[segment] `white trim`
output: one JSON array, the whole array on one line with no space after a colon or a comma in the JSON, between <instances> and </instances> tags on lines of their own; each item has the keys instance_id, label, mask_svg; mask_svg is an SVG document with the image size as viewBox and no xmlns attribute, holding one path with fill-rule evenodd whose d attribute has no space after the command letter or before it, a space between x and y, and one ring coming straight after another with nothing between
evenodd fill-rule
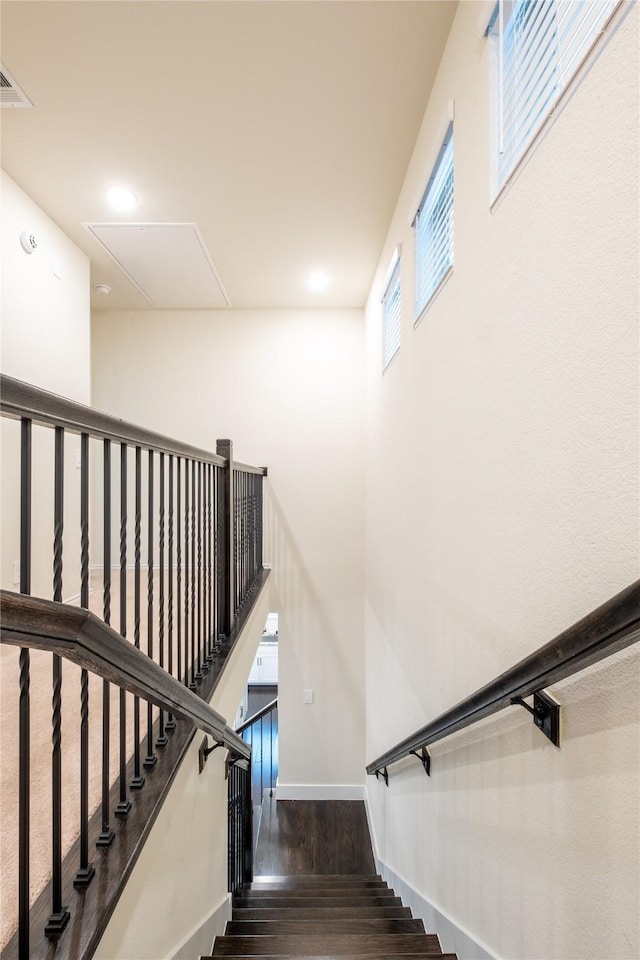
<instances>
[{"instance_id":1,"label":"white trim","mask_svg":"<svg viewBox=\"0 0 640 960\"><path fill-rule=\"evenodd\" d=\"M570 79L554 104L550 112L516 162L502 185L497 186L497 164L494 146L492 151L491 189L489 209L492 214L498 207L544 140L603 51L634 5L638 0L620 0L619 4L613 11L609 19L585 56L582 62Z\"/></svg>"},{"instance_id":2,"label":"white trim","mask_svg":"<svg viewBox=\"0 0 640 960\"><path fill-rule=\"evenodd\" d=\"M352 784L281 784L278 779L276 790L276 800L364 800L365 792L364 785Z\"/></svg>"},{"instance_id":3,"label":"white trim","mask_svg":"<svg viewBox=\"0 0 640 960\"><path fill-rule=\"evenodd\" d=\"M413 229L418 211L426 192L428 184L450 126L454 122L455 108L455 100L449 100L435 129L435 133L430 139L433 146L427 155L428 162L422 166L427 172L421 180L421 186L409 208L408 219L409 226Z\"/></svg>"},{"instance_id":4,"label":"white trim","mask_svg":"<svg viewBox=\"0 0 640 960\"><path fill-rule=\"evenodd\" d=\"M178 943L168 955L169 960L190 960L195 956L203 955L203 951L210 955L213 951L213 946L216 936L224 934L226 923L232 919L232 901L231 894L226 894L223 900Z\"/></svg>"},{"instance_id":5,"label":"white trim","mask_svg":"<svg viewBox=\"0 0 640 960\"><path fill-rule=\"evenodd\" d=\"M420 313L413 322L414 329L418 327L424 317L430 309L435 300L436 300L454 272L454 266L451 264L433 292Z\"/></svg>"},{"instance_id":6,"label":"white trim","mask_svg":"<svg viewBox=\"0 0 640 960\"><path fill-rule=\"evenodd\" d=\"M394 249L391 257L390 262L383 281L382 292L379 297L380 302L383 302L396 266L401 257L402 248L402 244L398 243Z\"/></svg>"},{"instance_id":7,"label":"white trim","mask_svg":"<svg viewBox=\"0 0 640 960\"><path fill-rule=\"evenodd\" d=\"M375 862L376 870L402 900L403 905L411 908L414 917L422 919L428 932L437 934L443 952L457 953L458 960L500 960L499 956L425 896L417 891L413 885L388 865L378 854L378 846L372 817L369 807L368 794L365 790L365 807Z\"/></svg>"}]
</instances>

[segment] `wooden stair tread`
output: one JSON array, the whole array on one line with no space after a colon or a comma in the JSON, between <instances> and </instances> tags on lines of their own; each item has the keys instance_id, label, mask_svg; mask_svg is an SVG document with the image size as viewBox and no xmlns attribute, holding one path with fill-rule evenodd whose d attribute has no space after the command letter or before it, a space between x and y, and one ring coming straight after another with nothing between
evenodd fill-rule
<instances>
[{"instance_id":1,"label":"wooden stair tread","mask_svg":"<svg viewBox=\"0 0 640 960\"><path fill-rule=\"evenodd\" d=\"M335 896L334 890L330 896L322 897L301 897L295 892L290 896L258 898L238 896L234 898L234 907L249 909L303 908L360 907L364 908L401 906L401 899L393 894L393 891L389 890L381 895L370 896L353 896L349 894Z\"/></svg>"},{"instance_id":2,"label":"wooden stair tread","mask_svg":"<svg viewBox=\"0 0 640 960\"><path fill-rule=\"evenodd\" d=\"M410 952L427 956L442 956L437 936L425 934L382 934L334 935L330 933L325 935L297 936L293 935L269 936L227 936L217 937L214 944L213 956L237 957L242 956L271 956L279 954L300 957L302 946L307 957L320 957L332 954L344 954L357 956L377 950L382 953L395 956Z\"/></svg>"},{"instance_id":3,"label":"wooden stair tread","mask_svg":"<svg viewBox=\"0 0 640 960\"><path fill-rule=\"evenodd\" d=\"M248 886L253 886L264 883L277 882L286 882L292 884L296 884L302 882L316 883L321 883L341 881L379 881L383 878L378 874L298 874L294 875L270 875L254 876L252 883Z\"/></svg>"},{"instance_id":4,"label":"wooden stair tread","mask_svg":"<svg viewBox=\"0 0 640 960\"><path fill-rule=\"evenodd\" d=\"M425 933L423 921L409 918L389 919L377 918L366 918L335 919L331 921L308 919L285 920L281 919L271 920L233 920L227 924L225 935L230 936L321 936L329 932L333 935L374 934L392 934Z\"/></svg>"},{"instance_id":5,"label":"wooden stair tread","mask_svg":"<svg viewBox=\"0 0 640 960\"><path fill-rule=\"evenodd\" d=\"M233 907L233 920L289 920L322 919L333 920L357 918L365 919L378 917L382 919L397 918L411 918L411 912L409 908L401 906L339 906L329 907L312 904L304 907L244 908Z\"/></svg>"},{"instance_id":6,"label":"wooden stair tread","mask_svg":"<svg viewBox=\"0 0 640 960\"><path fill-rule=\"evenodd\" d=\"M457 955L453 954L426 954L422 952L408 952L391 954L378 951L356 954L338 953L324 953L320 955L296 954L296 960L395 960L399 957L414 958L435 957L439 960L458 960ZM261 955L268 960L291 960L291 954L266 954ZM231 960L250 960L256 955L244 954L230 955ZM201 957L201 960L215 960L214 956Z\"/></svg>"}]
</instances>

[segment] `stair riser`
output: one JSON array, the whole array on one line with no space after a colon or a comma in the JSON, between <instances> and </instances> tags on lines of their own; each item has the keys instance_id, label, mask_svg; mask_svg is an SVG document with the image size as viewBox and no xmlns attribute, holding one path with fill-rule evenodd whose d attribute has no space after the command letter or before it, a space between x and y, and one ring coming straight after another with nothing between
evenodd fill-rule
<instances>
[{"instance_id":1,"label":"stair riser","mask_svg":"<svg viewBox=\"0 0 640 960\"><path fill-rule=\"evenodd\" d=\"M354 881L341 881L339 884L335 881L320 883L313 883L305 881L295 884L284 881L263 882L258 884L253 883L243 887L241 892L260 895L273 890L311 890L320 892L331 889L339 885L343 889L363 890L372 889L388 889L387 883L382 880Z\"/></svg>"},{"instance_id":2,"label":"stair riser","mask_svg":"<svg viewBox=\"0 0 640 960\"><path fill-rule=\"evenodd\" d=\"M302 897L321 898L326 896L335 897L343 896L356 897L372 897L388 895L392 895L392 891L385 885L375 887L343 887L307 888L302 887L293 889L284 886L258 890L242 890L238 896L260 899L267 897Z\"/></svg>"},{"instance_id":3,"label":"stair riser","mask_svg":"<svg viewBox=\"0 0 640 960\"><path fill-rule=\"evenodd\" d=\"M344 920L278 920L232 921L227 924L225 936L324 936L330 929L331 935L378 934L396 934L425 933L422 920L407 919L359 918Z\"/></svg>"},{"instance_id":4,"label":"stair riser","mask_svg":"<svg viewBox=\"0 0 640 960\"><path fill-rule=\"evenodd\" d=\"M401 898L392 895L390 890L389 895L382 897L378 896L365 898L345 896L339 897L334 896L315 899L305 897L303 898L297 896L272 898L248 898L238 897L234 898L234 907L248 909L258 909L295 908L331 908L338 907L361 908L401 906Z\"/></svg>"},{"instance_id":5,"label":"stair riser","mask_svg":"<svg viewBox=\"0 0 640 960\"><path fill-rule=\"evenodd\" d=\"M251 886L255 887L265 883L281 882L285 882L291 886L295 886L301 883L314 884L339 883L341 886L343 883L381 881L382 877L378 874L370 875L336 874L331 874L305 875L301 874L286 877L276 876L258 876L254 877Z\"/></svg>"},{"instance_id":6,"label":"stair riser","mask_svg":"<svg viewBox=\"0 0 640 960\"><path fill-rule=\"evenodd\" d=\"M233 920L308 920L375 919L411 919L411 912L409 908L400 906L394 907L320 907L313 906L305 908L240 909L233 907Z\"/></svg>"}]
</instances>

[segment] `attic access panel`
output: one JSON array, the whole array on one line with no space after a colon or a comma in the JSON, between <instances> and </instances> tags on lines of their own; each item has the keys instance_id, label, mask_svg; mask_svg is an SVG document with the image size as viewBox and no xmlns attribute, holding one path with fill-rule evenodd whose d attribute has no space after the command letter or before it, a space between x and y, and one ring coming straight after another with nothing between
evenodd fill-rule
<instances>
[{"instance_id":1,"label":"attic access panel","mask_svg":"<svg viewBox=\"0 0 640 960\"><path fill-rule=\"evenodd\" d=\"M212 258L195 223L84 223L85 227L143 295L153 306L168 308L223 308L231 305Z\"/></svg>"}]
</instances>

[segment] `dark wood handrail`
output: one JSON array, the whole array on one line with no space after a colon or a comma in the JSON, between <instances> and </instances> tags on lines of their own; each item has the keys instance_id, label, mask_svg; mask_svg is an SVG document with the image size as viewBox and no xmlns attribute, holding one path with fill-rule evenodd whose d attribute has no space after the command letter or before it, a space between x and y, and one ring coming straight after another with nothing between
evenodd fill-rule
<instances>
[{"instance_id":1,"label":"dark wood handrail","mask_svg":"<svg viewBox=\"0 0 640 960\"><path fill-rule=\"evenodd\" d=\"M549 642L462 701L380 756L366 767L367 774L376 774L395 762L439 740L511 705L512 698L529 696L560 680L564 679L640 640L640 580L637 580Z\"/></svg>"},{"instance_id":2,"label":"dark wood handrail","mask_svg":"<svg viewBox=\"0 0 640 960\"><path fill-rule=\"evenodd\" d=\"M278 702L278 698L276 697L264 706L249 718L244 721L241 725L237 727L235 732L239 735L255 723L257 722L277 708Z\"/></svg>"},{"instance_id":3,"label":"dark wood handrail","mask_svg":"<svg viewBox=\"0 0 640 960\"><path fill-rule=\"evenodd\" d=\"M5 375L0 375L0 409L5 416L16 418L26 417L35 423L53 426L62 426L74 433L88 433L90 436L175 455L221 466L226 464L225 458L214 453L176 440L127 422L89 407ZM235 463L234 469L266 476L266 469Z\"/></svg>"},{"instance_id":4,"label":"dark wood handrail","mask_svg":"<svg viewBox=\"0 0 640 960\"><path fill-rule=\"evenodd\" d=\"M251 749L226 723L225 719L208 704L106 624L86 609L2 590L0 594L0 642L13 645L44 650L61 656L169 712L188 721L224 745L236 756L249 758Z\"/></svg>"}]
</instances>

